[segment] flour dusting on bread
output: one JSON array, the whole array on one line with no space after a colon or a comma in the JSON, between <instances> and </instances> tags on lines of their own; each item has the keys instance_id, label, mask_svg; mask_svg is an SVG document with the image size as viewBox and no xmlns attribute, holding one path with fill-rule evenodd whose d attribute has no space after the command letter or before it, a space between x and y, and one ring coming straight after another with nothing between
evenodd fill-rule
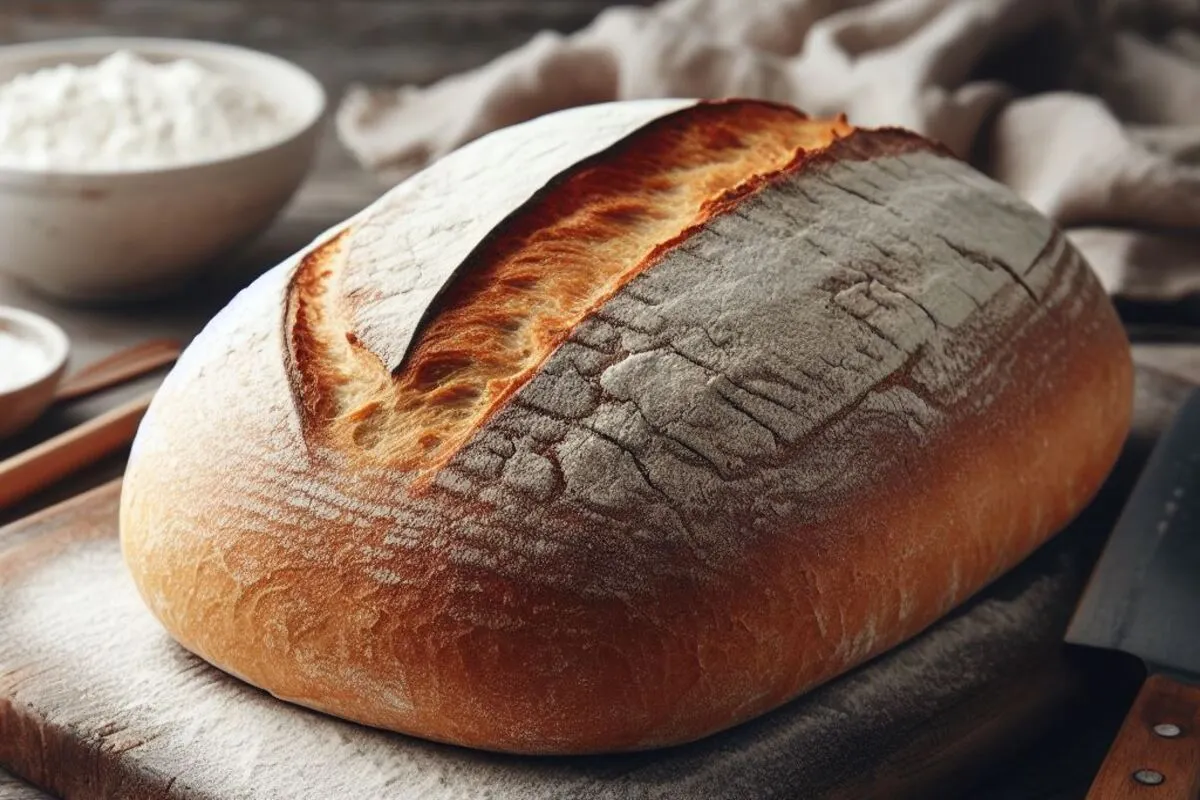
<instances>
[{"instance_id":1,"label":"flour dusting on bread","mask_svg":"<svg viewBox=\"0 0 1200 800\"><path fill-rule=\"evenodd\" d=\"M262 278L213 319L166 380L139 432L122 493L123 552L144 600L171 634L202 657L273 694L363 723L463 745L522 754L634 751L695 740L777 707L921 632L1028 555L1083 508L1108 474L1128 430L1132 396L1129 346L1112 305L1087 265L1047 219L937 145L907 131L854 129L844 120L810 120L794 109L748 101L648 101L571 110L492 134L417 175Z\"/></svg>"}]
</instances>

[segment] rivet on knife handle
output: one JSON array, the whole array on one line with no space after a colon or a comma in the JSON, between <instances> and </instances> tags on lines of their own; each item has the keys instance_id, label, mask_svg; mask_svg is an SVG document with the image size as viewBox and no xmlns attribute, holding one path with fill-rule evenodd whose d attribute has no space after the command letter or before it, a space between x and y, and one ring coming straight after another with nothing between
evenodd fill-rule
<instances>
[{"instance_id":1,"label":"rivet on knife handle","mask_svg":"<svg viewBox=\"0 0 1200 800\"><path fill-rule=\"evenodd\" d=\"M1200 687L1179 683L1165 675L1155 674L1150 676L1140 691L1087 795L1088 800L1125 800L1129 798L1151 798L1157 800L1196 800L1200 795Z\"/></svg>"},{"instance_id":2,"label":"rivet on knife handle","mask_svg":"<svg viewBox=\"0 0 1200 800\"><path fill-rule=\"evenodd\" d=\"M1065 639L1071 644L1122 652L1142 659L1148 676L1108 753L1087 797L1091 800L1123 800L1127 798L1154 798L1158 800L1198 800L1200 796L1200 467L1200 388L1191 389L1152 451L1110 535L1068 627Z\"/></svg>"}]
</instances>

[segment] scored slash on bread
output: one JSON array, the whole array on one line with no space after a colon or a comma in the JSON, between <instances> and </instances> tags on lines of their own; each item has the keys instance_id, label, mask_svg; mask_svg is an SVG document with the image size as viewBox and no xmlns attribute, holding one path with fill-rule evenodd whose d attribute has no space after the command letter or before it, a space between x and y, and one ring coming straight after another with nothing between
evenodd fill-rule
<instances>
[{"instance_id":1,"label":"scored slash on bread","mask_svg":"<svg viewBox=\"0 0 1200 800\"><path fill-rule=\"evenodd\" d=\"M918 633L1056 533L1093 495L1111 467L1128 428L1132 393L1129 348L1111 304L1087 266L1047 218L936 145L906 131L855 129L844 120L812 120L783 105L740 100L623 102L564 111L481 138L429 167L256 282L215 318L168 376L137 436L122 496L122 540L127 562L147 604L179 642L216 665L282 698L361 722L452 743L527 754L638 750L689 741L763 713Z\"/></svg>"},{"instance_id":2,"label":"scored slash on bread","mask_svg":"<svg viewBox=\"0 0 1200 800\"><path fill-rule=\"evenodd\" d=\"M342 294L341 275L357 271L352 248L342 249L346 230L306 256L295 274L290 295L291 353L305 420L313 434L372 450L386 440L384 460L395 466L426 471L446 462L494 407L525 381L581 320L706 220L729 209L769 177L853 130L844 120L810 120L791 108L761 103L728 102L694 107L690 114L661 116L595 156L570 166L521 207L521 214L501 221L463 262L447 274L426 324L408 353L391 355L401 363L391 369L359 339L353 292ZM381 302L374 291L369 302Z\"/></svg>"}]
</instances>

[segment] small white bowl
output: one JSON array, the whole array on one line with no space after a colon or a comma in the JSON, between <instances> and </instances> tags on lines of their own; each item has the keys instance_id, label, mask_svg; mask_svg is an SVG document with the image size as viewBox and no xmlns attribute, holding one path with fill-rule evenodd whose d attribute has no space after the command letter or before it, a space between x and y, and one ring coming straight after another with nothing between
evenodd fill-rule
<instances>
[{"instance_id":1,"label":"small white bowl","mask_svg":"<svg viewBox=\"0 0 1200 800\"><path fill-rule=\"evenodd\" d=\"M5 356L5 342L0 341L0 439L10 436L24 429L34 422L51 403L66 366L69 353L69 340L64 331L50 320L27 311L0 305L0 339L16 338L23 343L26 351L37 354L34 359L22 360L20 366ZM13 374L19 366L22 371Z\"/></svg>"},{"instance_id":2,"label":"small white bowl","mask_svg":"<svg viewBox=\"0 0 1200 800\"><path fill-rule=\"evenodd\" d=\"M97 37L0 46L0 84L22 73L63 63L92 64L119 50L128 50L154 62L186 58L258 86L290 115L294 123L266 146L240 155L164 168L86 172L63 172L0 168L0 271L54 298L87 303L131 300L176 293L216 259L260 234L289 202L311 168L327 104L324 90L312 75L289 62L261 52L228 45L197 41L130 37Z\"/></svg>"}]
</instances>

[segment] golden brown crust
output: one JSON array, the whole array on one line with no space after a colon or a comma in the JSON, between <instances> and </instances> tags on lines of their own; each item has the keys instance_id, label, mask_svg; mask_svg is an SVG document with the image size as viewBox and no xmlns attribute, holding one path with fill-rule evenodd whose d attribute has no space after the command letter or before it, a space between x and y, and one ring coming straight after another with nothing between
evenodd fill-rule
<instances>
[{"instance_id":1,"label":"golden brown crust","mask_svg":"<svg viewBox=\"0 0 1200 800\"><path fill-rule=\"evenodd\" d=\"M335 398L322 365L332 360L330 348L317 333L318 328L328 324L321 299L330 289L329 285L332 274L330 263L340 246L344 231L305 255L296 271L289 296L290 302L285 311L285 325L290 332L290 347L287 354L293 394L297 399L303 420L311 427L332 417L335 412Z\"/></svg>"},{"instance_id":2,"label":"golden brown crust","mask_svg":"<svg viewBox=\"0 0 1200 800\"><path fill-rule=\"evenodd\" d=\"M363 216L299 261L266 277L218 317L171 374L140 432L122 500L122 545L144 598L172 635L204 658L286 699L362 722L453 743L514 752L571 753L640 749L689 741L768 710L921 631L1061 528L1099 488L1128 429L1132 392L1128 343L1100 284L1057 230L1018 199L918 137L899 131L853 132L771 170L735 154L730 188L704 187L647 254L637 215L609 214L615 194L636 194L658 174L677 174L688 137L717 121L754 126L701 105L640 131L666 148L639 171L621 158L647 151L607 147L505 217L430 307L403 360L381 350L381 316L369 332L355 321L364 288L357 247L383 220L405 240L404 216ZM490 338L515 317L526 321L530 352ZM454 415L424 417L397 402L407 391ZM580 213L595 242L536 241L548 231L580 233ZM375 278L380 296L399 285ZM764 105L763 120L784 113Z\"/></svg>"}]
</instances>

